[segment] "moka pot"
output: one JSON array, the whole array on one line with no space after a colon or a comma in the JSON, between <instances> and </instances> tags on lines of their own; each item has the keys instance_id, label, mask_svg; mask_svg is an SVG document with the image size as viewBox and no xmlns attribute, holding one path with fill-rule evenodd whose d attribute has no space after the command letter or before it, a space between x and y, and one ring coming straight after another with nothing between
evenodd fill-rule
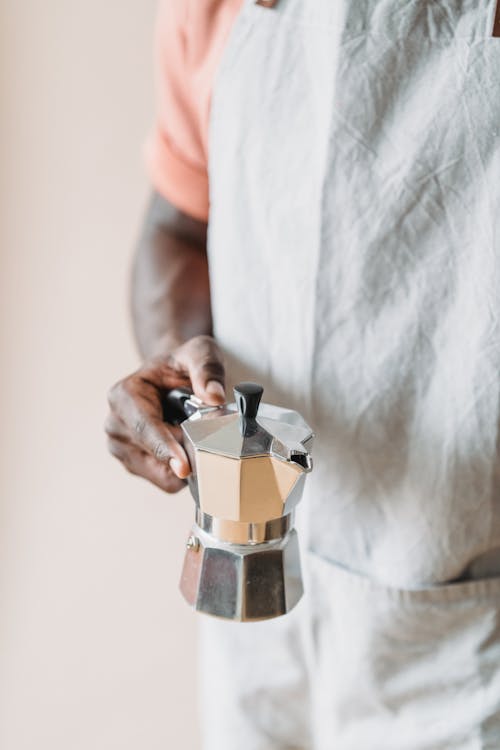
<instances>
[{"instance_id":1,"label":"moka pot","mask_svg":"<svg viewBox=\"0 0 500 750\"><path fill-rule=\"evenodd\" d=\"M306 476L312 469L311 447L314 436L310 428L297 412L260 402L264 388L254 383L240 383L234 390L235 402L217 407L207 406L186 389L175 389L167 395L166 413L169 421L181 424L185 446L192 469L188 482L195 504L195 522L188 539L180 586L183 596L197 611L235 621L256 621L283 615L292 609L301 598L303 590L297 534L294 528L294 510L302 496Z\"/></svg>"}]
</instances>

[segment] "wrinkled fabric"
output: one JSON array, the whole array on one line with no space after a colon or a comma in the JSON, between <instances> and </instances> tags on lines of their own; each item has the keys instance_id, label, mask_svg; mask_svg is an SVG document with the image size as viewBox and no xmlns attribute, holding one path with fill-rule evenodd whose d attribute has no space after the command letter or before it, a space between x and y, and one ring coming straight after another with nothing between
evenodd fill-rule
<instances>
[{"instance_id":1,"label":"wrinkled fabric","mask_svg":"<svg viewBox=\"0 0 500 750\"><path fill-rule=\"evenodd\" d=\"M215 333L226 353L231 380L254 379L264 383L266 400L298 409L316 429L315 468L306 485L307 530L302 535L308 589L304 600L284 622L239 626L211 622L205 629L205 685L212 686L205 713L205 748L411 749L500 748L500 601L499 392L500 40L490 37L496 2L488 0L362 0L281 0L273 11L246 2L234 25L216 79L212 102L209 151L210 201L209 248ZM232 717L230 724L216 717L215 694Z\"/></svg>"}]
</instances>

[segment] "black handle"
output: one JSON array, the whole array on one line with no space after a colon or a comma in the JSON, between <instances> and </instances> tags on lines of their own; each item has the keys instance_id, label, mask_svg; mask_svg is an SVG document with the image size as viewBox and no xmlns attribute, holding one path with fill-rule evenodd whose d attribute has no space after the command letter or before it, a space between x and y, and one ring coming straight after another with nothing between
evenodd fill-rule
<instances>
[{"instance_id":1,"label":"black handle","mask_svg":"<svg viewBox=\"0 0 500 750\"><path fill-rule=\"evenodd\" d=\"M163 417L165 421L171 424L179 424L187 418L192 412L192 410L186 410L185 404L193 395L192 391L187 388L180 387L171 390L164 396L162 405L163 407Z\"/></svg>"},{"instance_id":2,"label":"black handle","mask_svg":"<svg viewBox=\"0 0 500 750\"><path fill-rule=\"evenodd\" d=\"M250 382L243 382L234 387L234 395L240 416L244 417L247 419L254 419L256 418L259 406L263 393L263 387L258 384Z\"/></svg>"}]
</instances>

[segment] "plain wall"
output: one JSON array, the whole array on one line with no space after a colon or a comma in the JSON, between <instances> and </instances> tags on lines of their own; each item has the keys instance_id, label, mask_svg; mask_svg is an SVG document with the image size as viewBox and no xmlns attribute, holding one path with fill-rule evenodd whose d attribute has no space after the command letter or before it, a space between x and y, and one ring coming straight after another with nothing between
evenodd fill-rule
<instances>
[{"instance_id":1,"label":"plain wall","mask_svg":"<svg viewBox=\"0 0 500 750\"><path fill-rule=\"evenodd\" d=\"M103 430L108 386L138 365L127 318L127 278L133 245L148 189L140 150L152 118L152 37L155 0L0 1L0 307L0 438L0 746L2 750L151 750L198 747L196 716L195 617L177 592L184 545L193 510L189 495L170 497L127 474L106 452Z\"/></svg>"}]
</instances>

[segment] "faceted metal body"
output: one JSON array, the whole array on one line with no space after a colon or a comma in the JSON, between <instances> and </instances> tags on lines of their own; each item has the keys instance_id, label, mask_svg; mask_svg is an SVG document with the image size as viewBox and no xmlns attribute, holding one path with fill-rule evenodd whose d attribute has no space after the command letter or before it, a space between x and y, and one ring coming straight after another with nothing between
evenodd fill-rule
<instances>
[{"instance_id":1,"label":"faceted metal body","mask_svg":"<svg viewBox=\"0 0 500 750\"><path fill-rule=\"evenodd\" d=\"M180 589L187 602L197 610L210 615L237 621L254 621L280 616L290 611L301 598L303 591L297 534L293 528L285 537L271 542L249 545L222 544L196 526L192 531L199 543L187 548L180 584Z\"/></svg>"},{"instance_id":2,"label":"faceted metal body","mask_svg":"<svg viewBox=\"0 0 500 750\"><path fill-rule=\"evenodd\" d=\"M180 587L188 603L201 612L233 620L248 621L271 618L286 613L299 601L303 591L297 535L293 528L293 511L302 496L306 474L313 468L310 453L314 433L296 412L264 404L260 405L258 414L248 417L234 404L218 407L208 407L191 398L184 408L192 415L181 424L192 469L189 485L196 504L196 523L189 538Z\"/></svg>"}]
</instances>

